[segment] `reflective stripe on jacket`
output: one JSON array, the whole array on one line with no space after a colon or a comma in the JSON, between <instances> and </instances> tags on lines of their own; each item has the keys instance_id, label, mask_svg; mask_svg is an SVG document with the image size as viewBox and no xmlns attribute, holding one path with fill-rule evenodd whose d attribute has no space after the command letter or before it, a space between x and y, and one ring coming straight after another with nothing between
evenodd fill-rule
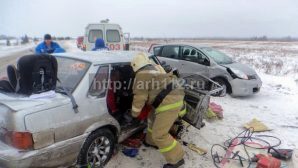
<instances>
[{"instance_id":1,"label":"reflective stripe on jacket","mask_svg":"<svg viewBox=\"0 0 298 168\"><path fill-rule=\"evenodd\" d=\"M152 103L156 97L165 87L166 86L172 82L177 79L175 75L169 74L165 74L157 70L156 70L154 66L149 66L136 73L135 79L133 87L133 93L134 95L132 107L132 116L137 117L140 113L145 104L152 104ZM183 88L179 87L171 91L163 100L156 110L157 113L169 110L176 108L180 108L183 106L184 92Z\"/></svg>"}]
</instances>

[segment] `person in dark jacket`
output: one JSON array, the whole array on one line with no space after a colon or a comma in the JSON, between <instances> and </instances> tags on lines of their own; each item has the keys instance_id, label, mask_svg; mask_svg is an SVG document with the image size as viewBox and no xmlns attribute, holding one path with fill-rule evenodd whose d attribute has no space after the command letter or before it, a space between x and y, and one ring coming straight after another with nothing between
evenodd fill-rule
<instances>
[{"instance_id":1,"label":"person in dark jacket","mask_svg":"<svg viewBox=\"0 0 298 168\"><path fill-rule=\"evenodd\" d=\"M109 50L109 48L105 46L105 43L103 39L101 38L97 38L95 43L95 47L91 50L93 51L96 51Z\"/></svg>"},{"instance_id":2,"label":"person in dark jacket","mask_svg":"<svg viewBox=\"0 0 298 168\"><path fill-rule=\"evenodd\" d=\"M38 54L45 54L58 53L62 53L66 51L62 48L60 46L58 43L52 41L52 38L50 34L46 34L44 37L44 41L38 45L35 49L35 53Z\"/></svg>"}]
</instances>

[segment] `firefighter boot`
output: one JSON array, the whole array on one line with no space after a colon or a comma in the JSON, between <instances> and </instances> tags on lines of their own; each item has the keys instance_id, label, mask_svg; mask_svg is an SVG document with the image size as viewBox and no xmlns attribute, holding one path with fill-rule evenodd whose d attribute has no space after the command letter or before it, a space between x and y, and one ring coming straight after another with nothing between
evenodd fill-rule
<instances>
[{"instance_id":1,"label":"firefighter boot","mask_svg":"<svg viewBox=\"0 0 298 168\"><path fill-rule=\"evenodd\" d=\"M166 164L162 167L165 168L178 168L184 164L185 162L183 158L182 160L181 160L175 164Z\"/></svg>"}]
</instances>

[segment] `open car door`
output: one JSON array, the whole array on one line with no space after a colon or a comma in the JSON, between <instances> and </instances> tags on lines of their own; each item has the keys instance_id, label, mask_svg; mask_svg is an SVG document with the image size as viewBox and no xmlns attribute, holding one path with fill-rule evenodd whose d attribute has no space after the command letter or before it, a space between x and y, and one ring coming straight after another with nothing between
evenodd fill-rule
<instances>
[{"instance_id":1,"label":"open car door","mask_svg":"<svg viewBox=\"0 0 298 168\"><path fill-rule=\"evenodd\" d=\"M219 84L212 80L204 76L196 74L193 75L191 75L183 77L185 81L184 88L185 86L185 99L187 112L184 117L183 115L183 120L198 129L202 128L204 126L203 119L204 115L207 111L209 107L210 97L212 94L220 91L223 89ZM219 86L215 89L211 90L213 88L215 88L211 86L214 85Z\"/></svg>"}]
</instances>

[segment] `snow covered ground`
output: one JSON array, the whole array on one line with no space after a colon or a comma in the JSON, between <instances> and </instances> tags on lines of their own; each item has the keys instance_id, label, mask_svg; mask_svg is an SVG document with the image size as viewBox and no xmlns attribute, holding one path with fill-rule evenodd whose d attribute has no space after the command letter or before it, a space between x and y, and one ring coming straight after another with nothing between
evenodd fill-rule
<instances>
[{"instance_id":1,"label":"snow covered ground","mask_svg":"<svg viewBox=\"0 0 298 168\"><path fill-rule=\"evenodd\" d=\"M22 45L16 45L8 46L0 45L0 57L3 57L13 55L11 54L22 52L27 51L33 48L34 44L35 43L28 43L30 44Z\"/></svg>"},{"instance_id":2,"label":"snow covered ground","mask_svg":"<svg viewBox=\"0 0 298 168\"><path fill-rule=\"evenodd\" d=\"M235 136L243 130L242 126L246 123L255 118L261 121L273 130L262 134L271 135L275 136L281 139L282 143L281 148L287 148L298 149L298 88L296 83L291 78L285 77L280 77L263 74L260 74L264 83L261 92L258 94L250 97L238 98L233 98L229 96L225 97L215 98L211 100L223 106L225 119L211 122L206 122L206 126L200 130L192 128L184 135L183 140L193 143L209 151L206 156L201 156L186 148L185 147L186 154L185 158L186 162L185 168L212 168L214 167L210 153L211 146L214 144L223 144L224 141ZM126 157L120 151L109 163L107 167L112 168L116 168L120 165L124 168L134 167L139 168L143 167L154 168L160 167L165 161L160 153L153 149L142 147L141 146L140 155L142 159L130 158ZM290 168L295 166L288 163Z\"/></svg>"},{"instance_id":3,"label":"snow covered ground","mask_svg":"<svg viewBox=\"0 0 298 168\"><path fill-rule=\"evenodd\" d=\"M255 118L261 121L273 130L262 134L272 135L281 139L282 143L281 148L291 148L298 149L298 113L297 115L298 106L297 102L298 96L298 89L296 83L288 77L277 77L269 75L261 74L264 83L261 92L258 94L250 97L240 98L233 98L229 96L222 98L212 98L213 101L223 106L224 112L224 119L220 121L215 121L207 124L207 126L199 131L193 129L183 138L207 149L211 148L212 144L221 144L226 140L235 136L243 130L242 126L246 123ZM202 167L212 167L210 154L204 159L190 151L189 150L191 163L186 167L196 167L191 165L199 162Z\"/></svg>"}]
</instances>

